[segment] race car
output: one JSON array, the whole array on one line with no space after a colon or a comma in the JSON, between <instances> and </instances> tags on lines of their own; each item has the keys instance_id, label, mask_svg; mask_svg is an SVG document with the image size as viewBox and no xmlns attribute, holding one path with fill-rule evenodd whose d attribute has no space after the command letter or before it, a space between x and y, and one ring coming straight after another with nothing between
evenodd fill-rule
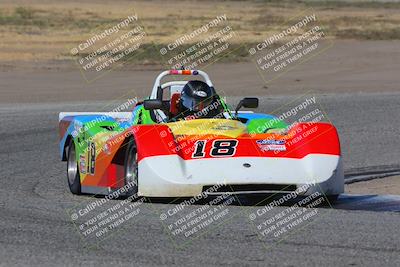
<instances>
[{"instance_id":1,"label":"race car","mask_svg":"<svg viewBox=\"0 0 400 267\"><path fill-rule=\"evenodd\" d=\"M59 113L60 151L61 159L67 162L67 179L70 190L73 194L93 194L108 195L116 193L127 196L166 197L193 197L205 192L219 194L224 192L239 193L295 193L301 196L308 196L318 191L333 200L344 191L344 178L338 133L333 124L320 122L301 122L289 124L276 116L239 110L243 108L258 108L258 98L250 97L243 98L235 109L231 109L222 97L218 95L207 73L200 70L167 70L159 74L154 83L150 96L142 102L137 102L132 111L124 112L63 112ZM162 83L167 76L171 79L184 76L196 80L174 80Z\"/></svg>"}]
</instances>

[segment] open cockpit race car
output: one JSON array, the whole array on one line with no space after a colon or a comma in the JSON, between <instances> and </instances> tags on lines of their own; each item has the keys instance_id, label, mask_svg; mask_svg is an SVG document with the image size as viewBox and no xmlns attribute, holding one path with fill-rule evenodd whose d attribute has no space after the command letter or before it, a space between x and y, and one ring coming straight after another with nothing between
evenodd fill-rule
<instances>
[{"instance_id":1,"label":"open cockpit race car","mask_svg":"<svg viewBox=\"0 0 400 267\"><path fill-rule=\"evenodd\" d=\"M142 102L138 102L132 112L63 112L59 114L60 152L62 160L67 162L67 177L71 192L75 194L82 193L108 195L115 192L129 196L133 195L151 197L192 197L203 193L210 188L218 188L216 192L238 192L245 193L260 192L268 194L294 192L305 197L319 191L334 200L344 189L344 179L338 133L331 123L315 122L311 123L303 122L290 125L275 116L238 110L242 108L257 108L258 98L243 98L234 110L230 109L223 98L218 95L208 75L202 70L172 70L162 72L156 79L150 97ZM175 80L162 83L164 77L182 77L182 75L203 79L190 81ZM313 127L312 137L305 138L303 129Z\"/></svg>"}]
</instances>

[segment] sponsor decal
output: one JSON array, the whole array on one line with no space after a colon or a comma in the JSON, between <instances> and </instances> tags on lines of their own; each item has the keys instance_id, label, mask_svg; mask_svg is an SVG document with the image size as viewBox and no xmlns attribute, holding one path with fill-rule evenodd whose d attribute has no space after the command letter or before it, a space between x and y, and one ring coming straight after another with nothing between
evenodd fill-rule
<instances>
[{"instance_id":1,"label":"sponsor decal","mask_svg":"<svg viewBox=\"0 0 400 267\"><path fill-rule=\"evenodd\" d=\"M95 172L95 168L96 152L95 143L93 142L89 142L88 144L89 148L88 153L88 163L87 170L88 174L89 174L93 175Z\"/></svg>"},{"instance_id":2,"label":"sponsor decal","mask_svg":"<svg viewBox=\"0 0 400 267\"><path fill-rule=\"evenodd\" d=\"M86 174L86 161L85 156L81 155L80 156L79 164L80 168L80 173L82 174Z\"/></svg>"},{"instance_id":3,"label":"sponsor decal","mask_svg":"<svg viewBox=\"0 0 400 267\"><path fill-rule=\"evenodd\" d=\"M285 140L270 140L264 139L262 140L257 140L256 142L259 147L261 151L286 151L286 149Z\"/></svg>"},{"instance_id":4,"label":"sponsor decal","mask_svg":"<svg viewBox=\"0 0 400 267\"><path fill-rule=\"evenodd\" d=\"M110 146L106 143L103 148L104 153L108 155L111 155L111 150Z\"/></svg>"},{"instance_id":5,"label":"sponsor decal","mask_svg":"<svg viewBox=\"0 0 400 267\"><path fill-rule=\"evenodd\" d=\"M114 119L119 123L123 123L128 122L131 120L128 118L118 118Z\"/></svg>"},{"instance_id":6,"label":"sponsor decal","mask_svg":"<svg viewBox=\"0 0 400 267\"><path fill-rule=\"evenodd\" d=\"M224 131L229 130L233 130L238 128L232 126L226 125L219 125L221 126L216 126L211 129L218 130L226 130Z\"/></svg>"}]
</instances>

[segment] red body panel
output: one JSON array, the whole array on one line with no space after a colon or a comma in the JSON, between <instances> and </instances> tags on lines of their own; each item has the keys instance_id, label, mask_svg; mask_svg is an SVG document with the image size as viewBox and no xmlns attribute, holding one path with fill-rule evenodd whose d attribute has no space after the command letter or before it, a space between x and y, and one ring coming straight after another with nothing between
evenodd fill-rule
<instances>
[{"instance_id":1,"label":"red body panel","mask_svg":"<svg viewBox=\"0 0 400 267\"><path fill-rule=\"evenodd\" d=\"M234 138L223 136L191 136L177 137L178 141L175 140L169 129L166 125L158 125L140 126L135 133L135 139L138 147L139 155L138 153L139 161L144 158L154 156L176 154L186 160L191 160L194 149L194 143L199 140L206 140L205 152L210 152L213 140L219 140L223 139L230 140L234 139L239 140L234 157L249 156L260 157L274 157L297 158L302 158L309 154L323 154L340 155L340 145L337 132L333 125L326 123L315 123L311 124L305 123L301 123L291 129L288 135L266 134L256 134L252 135L248 134L242 135ZM258 140L285 140L286 151L262 150L256 142ZM210 153L205 153L204 158L211 158Z\"/></svg>"},{"instance_id":2,"label":"red body panel","mask_svg":"<svg viewBox=\"0 0 400 267\"><path fill-rule=\"evenodd\" d=\"M147 125L133 126L122 133L107 141L110 149L109 153L100 152L96 160L96 173L87 177L82 183L82 185L89 186L96 186L118 188L124 186L123 173L123 166L112 163L113 158L124 143L125 139L133 135L137 148L139 161L147 157L166 155L178 155L185 160L194 160L193 155L195 147L195 142L199 140L205 140L204 156L201 158L212 158L210 151L212 150L213 141L218 140L238 140L235 152L231 157L251 157L302 158L309 154L321 154L340 155L340 145L337 132L333 125L326 123L301 123L292 128L287 135L269 134L244 134L235 138L224 136L192 136L182 136L174 137L170 129L167 125ZM285 151L267 150L262 150L256 140L285 140Z\"/></svg>"}]
</instances>

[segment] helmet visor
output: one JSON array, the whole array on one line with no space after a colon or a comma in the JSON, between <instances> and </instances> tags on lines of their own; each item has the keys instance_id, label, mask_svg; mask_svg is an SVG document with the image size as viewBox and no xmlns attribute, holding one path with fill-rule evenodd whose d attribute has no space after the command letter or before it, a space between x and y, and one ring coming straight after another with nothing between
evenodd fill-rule
<instances>
[{"instance_id":1,"label":"helmet visor","mask_svg":"<svg viewBox=\"0 0 400 267\"><path fill-rule=\"evenodd\" d=\"M191 111L196 111L194 112L200 111L207 107L208 106L212 103L212 97L204 98L187 97L185 98L184 98L182 103L184 107Z\"/></svg>"}]
</instances>

